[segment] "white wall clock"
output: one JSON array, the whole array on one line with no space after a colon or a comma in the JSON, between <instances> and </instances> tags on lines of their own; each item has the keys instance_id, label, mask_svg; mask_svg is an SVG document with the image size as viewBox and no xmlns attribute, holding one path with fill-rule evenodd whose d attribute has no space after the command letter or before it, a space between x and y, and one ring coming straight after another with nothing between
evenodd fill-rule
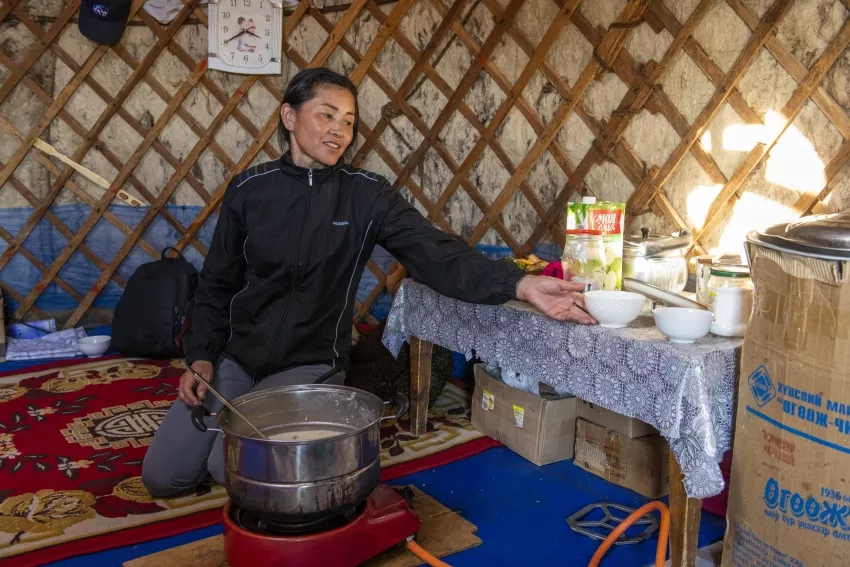
<instances>
[{"instance_id":1,"label":"white wall clock","mask_svg":"<svg viewBox=\"0 0 850 567\"><path fill-rule=\"evenodd\" d=\"M240 74L281 74L281 67L283 16L284 4L290 4L285 0L209 0L208 68Z\"/></svg>"}]
</instances>

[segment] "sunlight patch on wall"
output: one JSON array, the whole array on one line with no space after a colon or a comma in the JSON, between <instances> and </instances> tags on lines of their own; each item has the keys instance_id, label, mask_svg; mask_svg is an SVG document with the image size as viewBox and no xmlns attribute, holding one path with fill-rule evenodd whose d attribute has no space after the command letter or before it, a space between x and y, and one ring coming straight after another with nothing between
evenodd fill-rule
<instances>
[{"instance_id":1,"label":"sunlight patch on wall","mask_svg":"<svg viewBox=\"0 0 850 567\"><path fill-rule=\"evenodd\" d=\"M747 234L753 230L762 229L774 224L789 222L799 217L799 212L793 209L802 194L819 194L826 184L825 162L813 141L820 139L807 133L814 130L800 117L791 124L779 111L767 111L764 116L764 124L726 123L712 130L707 130L700 135L699 142L704 148L740 156L730 161L738 163L724 174L731 178L738 167L747 167L741 172L746 174L736 192L716 213L719 217L712 220L712 226L705 232L709 212L718 205L717 198L724 188L723 184L714 182L706 175L681 175L686 166L703 173L698 164L684 161L670 190L687 223L699 234L701 244L712 254L729 252L743 254ZM763 156L763 151L771 146L769 155ZM754 158L761 158L754 164Z\"/></svg>"},{"instance_id":2,"label":"sunlight patch on wall","mask_svg":"<svg viewBox=\"0 0 850 567\"><path fill-rule=\"evenodd\" d=\"M786 118L777 111L768 111L765 116L765 124L732 124L723 130L721 144L725 151L750 153L759 144L774 145L769 154L748 176L738 191L738 197L728 201L732 208L727 221L720 225L721 232L710 252L743 252L743 244L748 232L795 219L798 215L792 207L799 193L808 192L817 194L826 184L824 164L814 145L800 129L793 125L789 126ZM687 199L687 214L697 231L705 225L707 215L723 185L703 184L693 188ZM712 141L704 136L700 143L710 145Z\"/></svg>"},{"instance_id":3,"label":"sunlight patch on wall","mask_svg":"<svg viewBox=\"0 0 850 567\"><path fill-rule=\"evenodd\" d=\"M695 187L687 197L686 205L688 218L694 227L698 230L704 226L707 214L711 205L723 187L722 183L712 185L700 185Z\"/></svg>"},{"instance_id":4,"label":"sunlight patch on wall","mask_svg":"<svg viewBox=\"0 0 850 567\"><path fill-rule=\"evenodd\" d=\"M826 183L825 174L825 167L814 146L798 129L792 126L783 135L771 152L767 162L765 177L768 182L801 192L819 193Z\"/></svg>"},{"instance_id":5,"label":"sunlight patch on wall","mask_svg":"<svg viewBox=\"0 0 850 567\"><path fill-rule=\"evenodd\" d=\"M826 183L823 163L811 141L797 128L792 125L783 134L771 151L767 161L766 180L774 184L801 192L819 192ZM765 125L731 125L723 131L723 148L732 151L750 152L757 144L770 144L777 138L788 121L778 112L771 111L766 114Z\"/></svg>"},{"instance_id":6,"label":"sunlight patch on wall","mask_svg":"<svg viewBox=\"0 0 850 567\"><path fill-rule=\"evenodd\" d=\"M747 233L752 230L762 229L772 225L793 220L797 217L792 208L771 199L754 193L745 193L735 205L728 224L725 229L717 247L712 249L710 253L730 252L742 254L745 259L744 244Z\"/></svg>"},{"instance_id":7,"label":"sunlight patch on wall","mask_svg":"<svg viewBox=\"0 0 850 567\"><path fill-rule=\"evenodd\" d=\"M778 136L787 121L779 112L769 111L765 116L765 124L731 124L723 132L722 144L724 149L729 151L750 152L758 143L769 144Z\"/></svg>"},{"instance_id":8,"label":"sunlight patch on wall","mask_svg":"<svg viewBox=\"0 0 850 567\"><path fill-rule=\"evenodd\" d=\"M734 124L727 127L723 132L723 138L722 142L723 148L728 151L747 152L751 151L758 143L762 143L764 126L763 125L741 124Z\"/></svg>"}]
</instances>

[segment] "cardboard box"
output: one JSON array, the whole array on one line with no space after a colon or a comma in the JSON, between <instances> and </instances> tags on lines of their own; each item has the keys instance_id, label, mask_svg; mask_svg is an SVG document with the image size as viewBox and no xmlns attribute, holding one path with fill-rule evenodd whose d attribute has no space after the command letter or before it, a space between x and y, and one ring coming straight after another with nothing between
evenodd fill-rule
<instances>
[{"instance_id":1,"label":"cardboard box","mask_svg":"<svg viewBox=\"0 0 850 567\"><path fill-rule=\"evenodd\" d=\"M594 424L578 418L576 427L575 460L576 465L613 483L630 489L649 498L656 498L669 493L669 447L665 439L659 435L654 435L633 439L612 430Z\"/></svg>"},{"instance_id":2,"label":"cardboard box","mask_svg":"<svg viewBox=\"0 0 850 567\"><path fill-rule=\"evenodd\" d=\"M486 435L502 443L513 451L539 466L572 458L574 448L577 411L577 399L573 397L558 399L546 399L512 387L487 373L485 364L475 365L475 387L472 403L472 425Z\"/></svg>"},{"instance_id":3,"label":"cardboard box","mask_svg":"<svg viewBox=\"0 0 850 567\"><path fill-rule=\"evenodd\" d=\"M578 413L579 417L591 423L617 432L630 438L637 438L660 433L656 428L640 420L623 415L582 400L578 400Z\"/></svg>"},{"instance_id":4,"label":"cardboard box","mask_svg":"<svg viewBox=\"0 0 850 567\"><path fill-rule=\"evenodd\" d=\"M737 406L723 567L751 567L767 565L810 567L850 565L850 362L850 262L838 262L802 257L747 243L751 273L756 289L751 316L743 345Z\"/></svg>"}]
</instances>

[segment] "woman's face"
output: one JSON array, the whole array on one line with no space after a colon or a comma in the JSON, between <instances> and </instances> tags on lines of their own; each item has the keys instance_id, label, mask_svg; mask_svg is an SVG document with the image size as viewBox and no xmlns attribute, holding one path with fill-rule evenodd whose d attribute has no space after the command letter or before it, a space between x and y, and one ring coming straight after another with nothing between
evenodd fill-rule
<instances>
[{"instance_id":1,"label":"woman's face","mask_svg":"<svg viewBox=\"0 0 850 567\"><path fill-rule=\"evenodd\" d=\"M353 140L353 130L355 119L355 101L352 93L345 89L333 86L324 86L316 89L315 96L303 104L297 111L288 104L281 105L281 117L284 127L290 132L290 147L292 160L298 167L319 168L336 164Z\"/></svg>"}]
</instances>

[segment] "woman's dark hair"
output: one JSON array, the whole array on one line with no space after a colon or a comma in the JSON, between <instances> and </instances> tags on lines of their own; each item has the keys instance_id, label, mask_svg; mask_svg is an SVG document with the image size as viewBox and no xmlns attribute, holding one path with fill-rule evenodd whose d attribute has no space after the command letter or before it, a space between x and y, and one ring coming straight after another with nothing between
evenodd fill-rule
<instances>
[{"instance_id":1,"label":"woman's dark hair","mask_svg":"<svg viewBox=\"0 0 850 567\"><path fill-rule=\"evenodd\" d=\"M294 76L289 83L284 94L283 103L288 104L297 111L300 110L301 106L315 96L319 88L327 86L341 88L349 91L354 98L355 106L355 117L353 127L353 138L349 149L353 148L356 143L359 124L359 109L357 88L348 77L326 68L313 68L301 71ZM284 150L284 143L289 144L290 140L290 133L281 121L278 132L280 148Z\"/></svg>"}]
</instances>

